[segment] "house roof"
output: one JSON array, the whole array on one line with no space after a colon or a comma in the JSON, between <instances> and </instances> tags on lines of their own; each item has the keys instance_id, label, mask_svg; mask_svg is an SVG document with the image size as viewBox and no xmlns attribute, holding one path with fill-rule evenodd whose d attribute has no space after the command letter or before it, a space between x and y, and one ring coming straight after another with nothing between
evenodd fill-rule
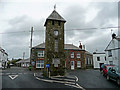
<instances>
[{"instance_id":1,"label":"house roof","mask_svg":"<svg viewBox=\"0 0 120 90\"><path fill-rule=\"evenodd\" d=\"M80 49L80 48L72 44L64 44L64 49L69 50L83 50L85 49ZM34 47L31 48L34 48L45 49L45 43L42 43Z\"/></svg>"},{"instance_id":2,"label":"house roof","mask_svg":"<svg viewBox=\"0 0 120 90\"><path fill-rule=\"evenodd\" d=\"M28 59L24 59L23 61L23 59L15 63L23 63L30 62L30 61L29 57Z\"/></svg>"},{"instance_id":3,"label":"house roof","mask_svg":"<svg viewBox=\"0 0 120 90\"><path fill-rule=\"evenodd\" d=\"M46 26L47 20L56 20L66 22L66 20L60 15L58 13L55 9L49 16L46 20L46 21L44 25L45 26Z\"/></svg>"},{"instance_id":4,"label":"house roof","mask_svg":"<svg viewBox=\"0 0 120 90\"><path fill-rule=\"evenodd\" d=\"M87 51L84 53L88 55L93 55L93 54Z\"/></svg>"},{"instance_id":5,"label":"house roof","mask_svg":"<svg viewBox=\"0 0 120 90\"><path fill-rule=\"evenodd\" d=\"M118 41L116 39L112 39L109 43L105 50L106 51L119 49L118 46Z\"/></svg>"},{"instance_id":6,"label":"house roof","mask_svg":"<svg viewBox=\"0 0 120 90\"><path fill-rule=\"evenodd\" d=\"M93 52L93 54L106 54L103 52Z\"/></svg>"}]
</instances>

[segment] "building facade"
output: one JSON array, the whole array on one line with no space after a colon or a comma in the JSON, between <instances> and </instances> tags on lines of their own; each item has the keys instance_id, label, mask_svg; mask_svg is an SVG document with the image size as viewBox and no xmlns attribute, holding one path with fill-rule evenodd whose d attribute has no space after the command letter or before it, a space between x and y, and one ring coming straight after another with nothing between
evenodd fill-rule
<instances>
[{"instance_id":1,"label":"building facade","mask_svg":"<svg viewBox=\"0 0 120 90\"><path fill-rule=\"evenodd\" d=\"M0 68L4 68L3 69L7 68L8 64L8 55L5 51L5 50L0 47Z\"/></svg>"},{"instance_id":2,"label":"building facade","mask_svg":"<svg viewBox=\"0 0 120 90\"><path fill-rule=\"evenodd\" d=\"M64 52L64 25L66 21L65 20L62 16L58 14L58 13L54 8L54 10L46 20L44 26L46 27L45 34L46 32L45 39L45 53L44 57L45 55L44 62L45 64L49 64L49 70L52 76L53 75L58 75L56 74L60 75L63 74L63 76L65 72L64 67L65 69ZM44 71L43 74L46 74L47 69L48 68L44 67Z\"/></svg>"},{"instance_id":3,"label":"building facade","mask_svg":"<svg viewBox=\"0 0 120 90\"><path fill-rule=\"evenodd\" d=\"M72 44L64 44L64 52L65 56L64 60L65 62L65 68L68 69L74 70L77 69L85 69L91 67L93 67L93 58L92 54L88 52L87 51L76 46ZM45 43L42 43L32 48L32 58L33 64L36 69L43 69L45 66L44 60L45 58ZM88 64L86 63L84 62L86 62L86 58L87 58L89 58L89 62L88 63L88 59L87 60ZM86 55L86 51L87 53Z\"/></svg>"},{"instance_id":4,"label":"building facade","mask_svg":"<svg viewBox=\"0 0 120 90\"><path fill-rule=\"evenodd\" d=\"M24 59L23 61L23 59L17 62L16 63L18 67L29 67L30 63L30 59L28 58L29 59Z\"/></svg>"},{"instance_id":5,"label":"building facade","mask_svg":"<svg viewBox=\"0 0 120 90\"><path fill-rule=\"evenodd\" d=\"M107 54L103 53L94 52L93 55L93 57L94 69L99 69L100 68L102 64L106 64L106 55Z\"/></svg>"},{"instance_id":6,"label":"building facade","mask_svg":"<svg viewBox=\"0 0 120 90\"><path fill-rule=\"evenodd\" d=\"M105 50L107 62L105 63L109 64L113 64L118 65L118 48L119 50L118 45L118 40L114 39L112 39L108 45Z\"/></svg>"},{"instance_id":7,"label":"building facade","mask_svg":"<svg viewBox=\"0 0 120 90\"><path fill-rule=\"evenodd\" d=\"M93 54L92 54L87 51L85 51L85 63L87 70L89 68L93 68L94 64L93 63Z\"/></svg>"}]
</instances>

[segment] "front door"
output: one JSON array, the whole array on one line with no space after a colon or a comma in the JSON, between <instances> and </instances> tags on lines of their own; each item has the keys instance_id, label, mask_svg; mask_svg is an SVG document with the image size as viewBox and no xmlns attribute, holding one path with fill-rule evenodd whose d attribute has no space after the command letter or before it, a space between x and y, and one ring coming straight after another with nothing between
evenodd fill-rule
<instances>
[{"instance_id":1,"label":"front door","mask_svg":"<svg viewBox=\"0 0 120 90\"><path fill-rule=\"evenodd\" d=\"M71 61L71 70L74 70L74 61Z\"/></svg>"}]
</instances>

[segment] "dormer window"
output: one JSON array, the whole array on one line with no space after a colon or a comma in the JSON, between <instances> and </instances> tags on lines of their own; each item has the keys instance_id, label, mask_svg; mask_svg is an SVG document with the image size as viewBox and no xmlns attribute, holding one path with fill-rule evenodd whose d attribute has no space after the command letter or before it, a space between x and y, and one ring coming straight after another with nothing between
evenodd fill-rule
<instances>
[{"instance_id":1,"label":"dormer window","mask_svg":"<svg viewBox=\"0 0 120 90\"><path fill-rule=\"evenodd\" d=\"M58 36L58 30L55 30L54 33L55 36Z\"/></svg>"}]
</instances>

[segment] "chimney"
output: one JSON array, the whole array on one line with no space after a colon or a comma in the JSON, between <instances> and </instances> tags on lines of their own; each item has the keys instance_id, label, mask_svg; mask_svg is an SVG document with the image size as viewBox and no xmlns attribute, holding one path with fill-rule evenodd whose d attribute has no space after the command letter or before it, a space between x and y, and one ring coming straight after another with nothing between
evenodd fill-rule
<instances>
[{"instance_id":1,"label":"chimney","mask_svg":"<svg viewBox=\"0 0 120 90\"><path fill-rule=\"evenodd\" d=\"M83 45L83 49L85 50L85 45Z\"/></svg>"},{"instance_id":2,"label":"chimney","mask_svg":"<svg viewBox=\"0 0 120 90\"><path fill-rule=\"evenodd\" d=\"M82 45L81 42L79 48L82 49Z\"/></svg>"}]
</instances>

